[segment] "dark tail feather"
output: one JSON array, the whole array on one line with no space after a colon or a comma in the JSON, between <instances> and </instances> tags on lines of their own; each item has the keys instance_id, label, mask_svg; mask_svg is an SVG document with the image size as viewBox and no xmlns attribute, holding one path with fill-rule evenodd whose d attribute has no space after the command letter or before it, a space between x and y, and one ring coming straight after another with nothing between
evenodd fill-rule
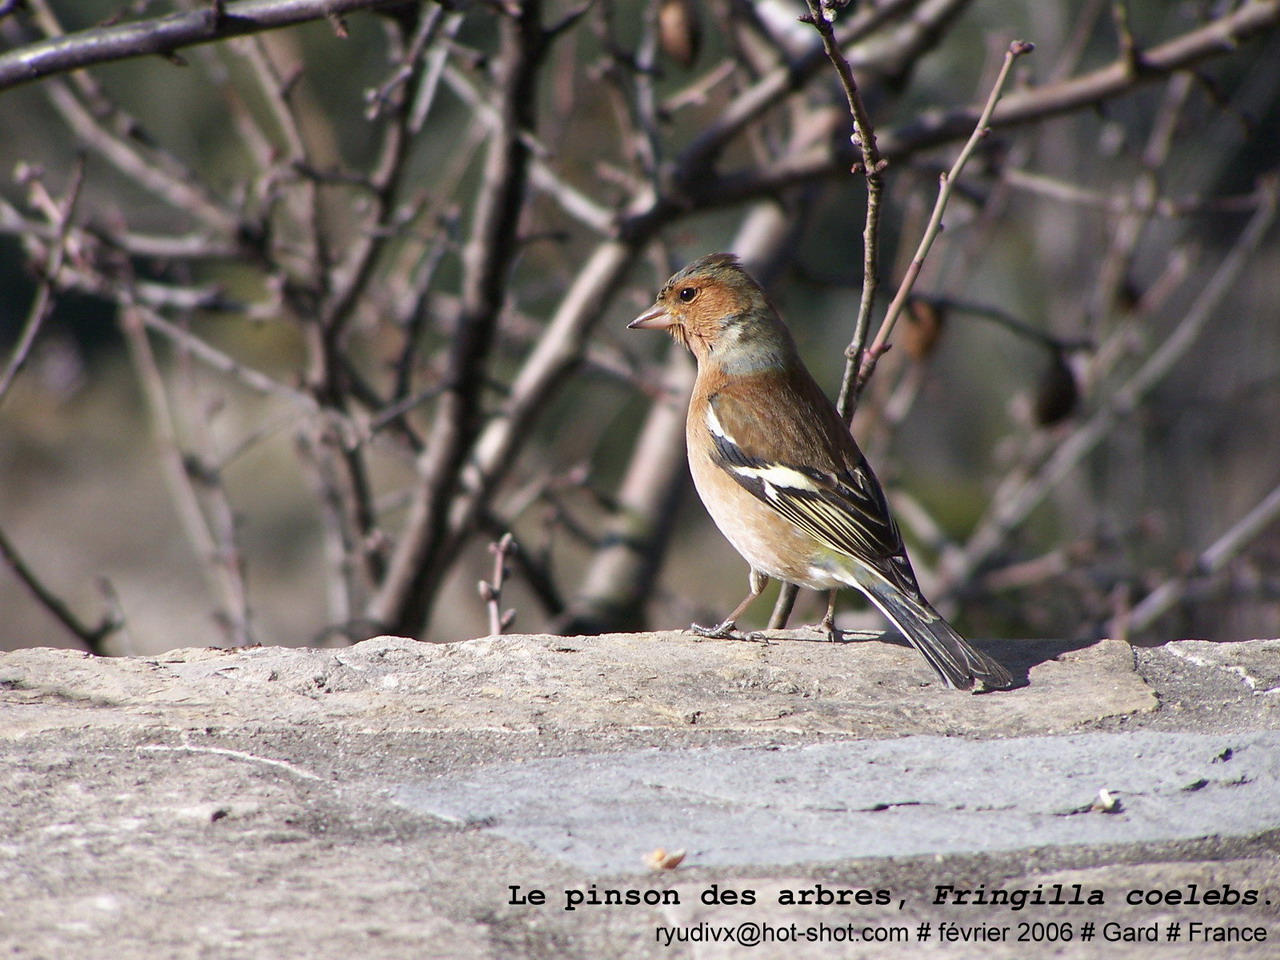
<instances>
[{"instance_id":1,"label":"dark tail feather","mask_svg":"<svg viewBox=\"0 0 1280 960\"><path fill-rule=\"evenodd\" d=\"M1006 689L1014 685L1013 678L1005 668L985 654L968 644L932 606L921 597L918 602L906 597L894 587L887 585L869 596L876 606L894 623L907 639L925 658L949 687L968 691L978 683L983 690Z\"/></svg>"}]
</instances>

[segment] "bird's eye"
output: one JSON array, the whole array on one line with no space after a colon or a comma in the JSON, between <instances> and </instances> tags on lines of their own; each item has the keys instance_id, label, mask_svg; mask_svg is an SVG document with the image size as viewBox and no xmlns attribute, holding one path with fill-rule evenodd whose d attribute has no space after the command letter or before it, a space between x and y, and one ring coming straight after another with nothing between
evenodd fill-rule
<instances>
[{"instance_id":1,"label":"bird's eye","mask_svg":"<svg viewBox=\"0 0 1280 960\"><path fill-rule=\"evenodd\" d=\"M697 288L689 287L681 289L678 294L679 298L682 302L688 303L694 300L698 293Z\"/></svg>"}]
</instances>

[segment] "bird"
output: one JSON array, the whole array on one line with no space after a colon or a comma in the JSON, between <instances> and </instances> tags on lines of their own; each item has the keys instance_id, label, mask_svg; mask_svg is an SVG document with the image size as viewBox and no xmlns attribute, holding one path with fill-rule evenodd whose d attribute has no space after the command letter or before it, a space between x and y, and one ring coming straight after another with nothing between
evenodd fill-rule
<instances>
[{"instance_id":1,"label":"bird","mask_svg":"<svg viewBox=\"0 0 1280 960\"><path fill-rule=\"evenodd\" d=\"M698 258L674 274L661 289L652 306L627 324L630 329L664 330L691 352L698 366L686 420L687 456L696 490L717 527L749 565L749 593L725 620L714 627L690 626L700 636L737 638L737 621L771 578L831 594L823 626L833 640L836 590L859 589L894 624L951 689L982 691L1011 688L1014 680L1003 666L965 641L923 595L881 485L840 414L804 365L792 336L764 292L733 254L717 253Z\"/></svg>"}]
</instances>

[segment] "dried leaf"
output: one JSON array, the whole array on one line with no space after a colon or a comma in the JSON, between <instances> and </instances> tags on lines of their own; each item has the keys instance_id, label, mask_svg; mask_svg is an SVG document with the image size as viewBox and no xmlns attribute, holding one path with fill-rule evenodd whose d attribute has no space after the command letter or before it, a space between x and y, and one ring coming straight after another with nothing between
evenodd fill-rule
<instances>
[{"instance_id":1,"label":"dried leaf","mask_svg":"<svg viewBox=\"0 0 1280 960\"><path fill-rule=\"evenodd\" d=\"M901 332L901 344L908 354L916 361L923 361L935 350L941 336L946 317L945 310L937 304L927 300L913 299L908 302L908 310L902 317L907 321Z\"/></svg>"},{"instance_id":2,"label":"dried leaf","mask_svg":"<svg viewBox=\"0 0 1280 960\"><path fill-rule=\"evenodd\" d=\"M661 0L658 16L659 41L664 54L685 68L691 67L697 59L701 45L701 23L692 0Z\"/></svg>"},{"instance_id":3,"label":"dried leaf","mask_svg":"<svg viewBox=\"0 0 1280 960\"><path fill-rule=\"evenodd\" d=\"M686 855L686 851L682 849L668 852L666 849L659 847L644 856L644 862L652 870L674 870L682 863Z\"/></svg>"},{"instance_id":4,"label":"dried leaf","mask_svg":"<svg viewBox=\"0 0 1280 960\"><path fill-rule=\"evenodd\" d=\"M1034 418L1040 426L1050 426L1063 420L1073 413L1079 401L1079 387L1074 373L1059 350L1054 350L1049 363L1041 378L1034 402Z\"/></svg>"}]
</instances>

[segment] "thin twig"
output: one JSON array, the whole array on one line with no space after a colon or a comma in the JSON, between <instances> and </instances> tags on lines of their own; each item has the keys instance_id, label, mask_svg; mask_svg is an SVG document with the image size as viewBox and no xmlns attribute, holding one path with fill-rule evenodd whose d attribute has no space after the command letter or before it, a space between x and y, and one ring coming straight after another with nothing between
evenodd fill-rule
<instances>
[{"instance_id":1,"label":"thin twig","mask_svg":"<svg viewBox=\"0 0 1280 960\"><path fill-rule=\"evenodd\" d=\"M621 284L649 235L662 222L645 212L633 219L628 241L613 240L600 243L575 278L529 358L523 364L512 385L508 399L488 423L473 446L472 456L463 473L460 493L448 512L449 555L455 555L495 488L512 465L531 426L557 389L561 388L580 359L592 327L602 318L614 292Z\"/></svg>"},{"instance_id":2,"label":"thin twig","mask_svg":"<svg viewBox=\"0 0 1280 960\"><path fill-rule=\"evenodd\" d=\"M364 599L363 581L355 559L364 553L365 545L358 541L345 513L345 503L334 456L324 446L332 442L332 432L326 433L319 422L312 422L299 432L296 443L299 456L310 480L319 518L325 574L323 578L329 624L345 625L338 631L353 641L372 635L376 630L361 637L349 636L347 628L354 627Z\"/></svg>"},{"instance_id":3,"label":"thin twig","mask_svg":"<svg viewBox=\"0 0 1280 960\"><path fill-rule=\"evenodd\" d=\"M1014 41L1009 47L986 104L972 133L950 169L941 175L939 191L933 212L916 252L887 311L874 340L866 353L859 373L855 394L861 391L872 374L880 356L886 351L889 338L911 294L912 289L932 245L942 228L942 218L958 177L978 144L988 133L990 121L1011 68L1018 58L1031 52L1035 46L1025 41Z\"/></svg>"},{"instance_id":4,"label":"thin twig","mask_svg":"<svg viewBox=\"0 0 1280 960\"><path fill-rule=\"evenodd\" d=\"M1057 352L1070 352L1089 349L1094 346L1093 341L1087 338L1076 338L1060 337L1032 325L1003 309L992 305L949 297L932 295L917 295L911 300L928 304L947 313L964 313L990 321L1009 330L1018 336Z\"/></svg>"},{"instance_id":5,"label":"thin twig","mask_svg":"<svg viewBox=\"0 0 1280 960\"><path fill-rule=\"evenodd\" d=\"M366 105L365 120L372 121L378 119L387 108L403 103L408 96L405 91L406 82L412 78L415 64L419 62L438 35L445 15L443 8L431 8L422 12L414 33L403 53L391 77L375 88L365 92ZM434 67L425 102L414 108L414 115L423 122L433 100L440 69L448 52L446 44L435 44L432 56ZM449 19L459 22L462 15L454 13Z\"/></svg>"},{"instance_id":6,"label":"thin twig","mask_svg":"<svg viewBox=\"0 0 1280 960\"><path fill-rule=\"evenodd\" d=\"M478 591L486 607L489 625L489 635L494 636L500 635L515 622L516 611L512 609L502 610L501 605L502 592L508 573L507 563L510 555L514 550L514 541L511 533L506 533L496 542L489 545L490 552L493 556L493 571L490 580L479 580Z\"/></svg>"},{"instance_id":7,"label":"thin twig","mask_svg":"<svg viewBox=\"0 0 1280 960\"><path fill-rule=\"evenodd\" d=\"M1190 75L1185 73L1173 76L1166 87L1165 94L1141 157L1142 168L1134 179L1130 197L1113 229L1106 255L1102 258L1098 277L1086 306L1082 329L1091 330L1107 316L1119 299L1138 253L1141 240L1153 217L1159 197L1160 181L1177 126L1192 87ZM1124 36L1128 34L1123 4L1117 4L1115 10ZM1130 34L1126 50L1133 45Z\"/></svg>"},{"instance_id":8,"label":"thin twig","mask_svg":"<svg viewBox=\"0 0 1280 960\"><path fill-rule=\"evenodd\" d=\"M184 455L187 476L200 496L208 529L213 540L215 553L209 561L227 570L224 580L230 601L220 616L232 646L245 646L252 642L245 554L240 541L239 521L217 464L222 459L213 437L211 412L223 404L219 396L207 397L191 355L179 349L173 361L171 394L176 410L182 410L182 418L188 426L188 448Z\"/></svg>"},{"instance_id":9,"label":"thin twig","mask_svg":"<svg viewBox=\"0 0 1280 960\"><path fill-rule=\"evenodd\" d=\"M960 555L946 559L944 575L948 591L965 582L1030 514L1112 430L1117 420L1134 412L1145 394L1162 380L1193 346L1220 303L1275 222L1280 181L1273 175L1262 184L1263 202L1234 245L1171 334L1161 344L1123 385L1113 392L1092 417L1056 446L1046 462L1033 475L997 492L988 513L973 532Z\"/></svg>"},{"instance_id":10,"label":"thin twig","mask_svg":"<svg viewBox=\"0 0 1280 960\"><path fill-rule=\"evenodd\" d=\"M1023 169L1008 168L1002 171L1003 181L1011 187L1040 196L1066 203L1094 208L1111 213L1121 213L1132 207L1132 193L1105 193L1061 180L1052 176ZM1221 196L1206 196L1199 194L1187 194L1177 197L1160 196L1156 198L1150 209L1155 216L1166 218L1176 218L1219 213L1250 213L1258 208L1258 195L1255 190L1247 193Z\"/></svg>"},{"instance_id":11,"label":"thin twig","mask_svg":"<svg viewBox=\"0 0 1280 960\"><path fill-rule=\"evenodd\" d=\"M554 199L566 213L601 236L610 236L615 226L615 217L610 209L566 182L539 153L545 155L549 153L545 145L533 139L527 130L521 133L532 150L530 161L530 182ZM479 122L491 131L501 126L502 118L497 108L486 100L461 70L445 67L443 75L451 90L465 101L474 111Z\"/></svg>"},{"instance_id":12,"label":"thin twig","mask_svg":"<svg viewBox=\"0 0 1280 960\"><path fill-rule=\"evenodd\" d=\"M837 399L837 409L847 425L851 422L857 397L855 386L861 367L879 280L878 243L881 200L884 186L882 172L887 163L880 155L869 113L863 103L851 65L842 53L832 23L835 12L818 0L807 0L809 14L800 18L814 27L820 36L824 53L834 68L845 94L853 124L851 141L862 158L853 170L865 174L867 201L862 240L863 274L859 307L851 339L845 351L846 363ZM796 584L783 583L768 622L769 629L780 629L786 626L798 595Z\"/></svg>"},{"instance_id":13,"label":"thin twig","mask_svg":"<svg viewBox=\"0 0 1280 960\"><path fill-rule=\"evenodd\" d=\"M1206 59L1231 53L1247 40L1280 26L1280 0L1253 0L1226 15L1143 52L1143 70L1134 76L1121 61L1060 82L1015 91L1004 98L989 121L992 129L1038 122L1112 99L1140 86L1193 66ZM767 167L727 174L689 188L689 202L702 207L723 207L816 179L847 175L847 160L825 144L817 144L775 160ZM958 139L970 133L981 111L976 107L966 107L943 112L926 112L905 126L878 130L878 143L883 155L896 164L917 153Z\"/></svg>"},{"instance_id":14,"label":"thin twig","mask_svg":"<svg viewBox=\"0 0 1280 960\"><path fill-rule=\"evenodd\" d=\"M214 7L206 4L194 10L121 24L98 27L28 45L0 55L0 90L63 72L112 61L157 54L167 56L184 47L302 23L400 4L404 0L244 0Z\"/></svg>"},{"instance_id":15,"label":"thin twig","mask_svg":"<svg viewBox=\"0 0 1280 960\"><path fill-rule=\"evenodd\" d=\"M512 537L512 548L508 553L508 560L514 565L516 573L538 602L545 616L555 618L564 613L567 604L553 575L550 545L545 539L540 549L535 551L527 548L509 529L510 524L506 518L512 515L512 511L505 510L502 519L489 513L480 519L479 528L488 534L499 530ZM551 525L545 524L544 529Z\"/></svg>"},{"instance_id":16,"label":"thin twig","mask_svg":"<svg viewBox=\"0 0 1280 960\"><path fill-rule=\"evenodd\" d=\"M1155 588L1127 614L1126 625L1130 631L1141 631L1147 629L1183 598L1189 589L1193 578L1217 574L1247 546L1280 518L1280 486L1277 486L1211 545L1197 556L1192 570L1185 574L1168 579Z\"/></svg>"},{"instance_id":17,"label":"thin twig","mask_svg":"<svg viewBox=\"0 0 1280 960\"><path fill-rule=\"evenodd\" d=\"M0 557L41 606L79 640L90 653L104 654L104 641L113 633L121 628L123 621L110 612L100 620L97 626L89 626L79 619L65 602L48 589L21 556L2 528L0 528Z\"/></svg>"},{"instance_id":18,"label":"thin twig","mask_svg":"<svg viewBox=\"0 0 1280 960\"><path fill-rule=\"evenodd\" d=\"M238 551L229 548L220 540L220 531L206 514L197 485L209 481L184 452L162 373L148 338L147 327L139 310L122 306L121 326L151 415L166 479L188 537L202 563L202 567L235 644L244 645L250 641L248 592Z\"/></svg>"},{"instance_id":19,"label":"thin twig","mask_svg":"<svg viewBox=\"0 0 1280 960\"><path fill-rule=\"evenodd\" d=\"M212 368L233 378L255 392L270 396L278 396L287 400L306 414L316 414L320 408L313 397L281 382L262 372L239 361L213 346L206 340L171 322L149 307L136 304L135 308L141 321L150 329L162 335ZM355 425L348 418L343 425L350 431L355 432Z\"/></svg>"},{"instance_id":20,"label":"thin twig","mask_svg":"<svg viewBox=\"0 0 1280 960\"><path fill-rule=\"evenodd\" d=\"M500 93L502 124L493 130L475 205L471 232L463 251L462 312L450 349L444 389L438 401L429 440L418 460L419 480L406 525L368 612L370 619L397 633L410 634L420 631L448 565L443 555L450 510L478 434L481 393L511 265L518 251L518 223L526 198L530 152L524 133L536 127L536 98L529 96L545 49L545 38L540 22L541 4L530 0L500 23Z\"/></svg>"},{"instance_id":21,"label":"thin twig","mask_svg":"<svg viewBox=\"0 0 1280 960\"><path fill-rule=\"evenodd\" d=\"M64 199L57 207L53 225L54 235L30 310L8 365L0 379L0 404L2 404L14 380L26 362L42 327L54 310L54 293L58 286L58 277L66 257L68 236L83 181L84 163L82 157L75 165Z\"/></svg>"},{"instance_id":22,"label":"thin twig","mask_svg":"<svg viewBox=\"0 0 1280 960\"><path fill-rule=\"evenodd\" d=\"M709 168L728 143L789 94L805 85L822 67L827 60L824 44L820 40L793 61L784 64L754 83L735 98L682 152L677 161L677 179ZM887 20L919 5L918 0L891 0L886 3L865 6L836 36L837 46L842 47L865 36ZM951 9L937 8L924 15L910 18L905 28L909 32L895 38L894 51L896 55L908 56L928 43L939 21L950 17Z\"/></svg>"},{"instance_id":23,"label":"thin twig","mask_svg":"<svg viewBox=\"0 0 1280 960\"><path fill-rule=\"evenodd\" d=\"M683 435L687 398L693 384L693 366L683 348L673 342L669 349L662 378L663 394L650 408L632 451L611 514L570 610L555 626L558 631L572 634L641 629L644 625L643 606L652 592L662 551L674 526L678 497L686 485L687 469L683 444L678 439Z\"/></svg>"},{"instance_id":24,"label":"thin twig","mask_svg":"<svg viewBox=\"0 0 1280 960\"><path fill-rule=\"evenodd\" d=\"M809 14L800 18L814 27L820 35L825 53L840 80L853 121L852 142L862 158L853 171L865 174L867 190L867 204L863 235L863 278L859 308L852 338L845 351L846 363L838 398L837 408L847 424L852 418L857 397L855 386L862 363L879 278L878 255L878 233L883 182L882 171L888 162L880 155L870 116L863 102L851 67L837 43L832 22L835 12L818 0L807 0Z\"/></svg>"},{"instance_id":25,"label":"thin twig","mask_svg":"<svg viewBox=\"0 0 1280 960\"><path fill-rule=\"evenodd\" d=\"M171 154L156 146L145 144L138 135L142 125L118 109L87 71L79 71L67 79L55 78L44 85L45 94L67 124L89 148L97 152L130 178L176 209L184 211L223 235L234 235L240 226L238 216L227 208L210 190L206 189L192 170ZM58 37L62 30L47 0L29 0L43 29L55 38L51 43L74 42L71 38ZM0 55L0 90L4 89L4 61L37 48L42 44L33 44L6 55Z\"/></svg>"}]
</instances>

